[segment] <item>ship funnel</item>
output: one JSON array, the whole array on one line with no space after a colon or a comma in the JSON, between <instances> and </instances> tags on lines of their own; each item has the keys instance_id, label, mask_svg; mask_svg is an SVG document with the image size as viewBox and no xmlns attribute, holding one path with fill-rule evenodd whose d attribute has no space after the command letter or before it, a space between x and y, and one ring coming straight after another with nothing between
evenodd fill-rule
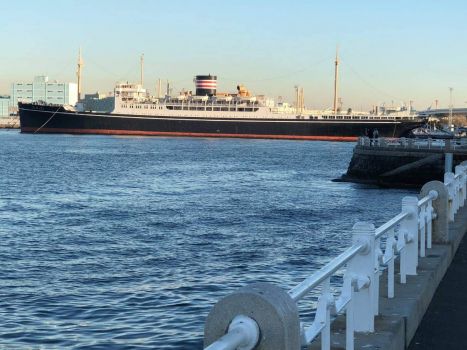
<instances>
[{"instance_id":1,"label":"ship funnel","mask_svg":"<svg viewBox=\"0 0 467 350\"><path fill-rule=\"evenodd\" d=\"M205 75L198 75L195 77L196 95L197 96L212 96L216 94L217 84L217 76Z\"/></svg>"}]
</instances>

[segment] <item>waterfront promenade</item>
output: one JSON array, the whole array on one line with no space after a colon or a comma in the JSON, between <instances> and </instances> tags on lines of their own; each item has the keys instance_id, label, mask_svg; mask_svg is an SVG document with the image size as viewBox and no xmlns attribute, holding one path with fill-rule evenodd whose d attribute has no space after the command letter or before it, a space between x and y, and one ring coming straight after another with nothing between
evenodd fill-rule
<instances>
[{"instance_id":1,"label":"waterfront promenade","mask_svg":"<svg viewBox=\"0 0 467 350\"><path fill-rule=\"evenodd\" d=\"M467 349L467 334L465 331L465 317L467 310L467 236L464 236L455 255L428 308L409 346L409 350L442 349L448 350L463 349Z\"/></svg>"},{"instance_id":2,"label":"waterfront promenade","mask_svg":"<svg viewBox=\"0 0 467 350\"><path fill-rule=\"evenodd\" d=\"M205 328L205 347L210 350L247 349L274 349L295 350L308 345L310 349L404 349L409 346L438 286L447 270L467 229L467 206L464 206L467 189L467 163L456 167L455 173L445 173L444 182L432 181L424 185L418 198L411 196L402 198L402 212L378 228L368 222L357 222L353 228L353 245L312 275L287 292L272 284L259 283L247 286L219 301L208 316ZM452 328L462 334L462 313L457 314L459 319L451 316L450 309L463 300L458 291L463 283L455 278L450 287L442 286L441 295L436 298L421 327L412 345L421 349L440 348L444 337L456 338L448 332L436 334L436 329L431 328L430 318L444 324L444 328ZM309 303L305 306L298 304L309 293L317 295L317 302L313 304L314 318L312 322L302 320L299 309L309 309ZM340 271L342 276L339 288L330 289L330 280ZM450 344L451 349L463 348L459 340ZM451 295L459 297L445 306L445 299L451 299ZM455 259L453 267L458 266L460 259ZM452 278L448 273L445 284ZM436 335L428 338L427 332Z\"/></svg>"}]
</instances>

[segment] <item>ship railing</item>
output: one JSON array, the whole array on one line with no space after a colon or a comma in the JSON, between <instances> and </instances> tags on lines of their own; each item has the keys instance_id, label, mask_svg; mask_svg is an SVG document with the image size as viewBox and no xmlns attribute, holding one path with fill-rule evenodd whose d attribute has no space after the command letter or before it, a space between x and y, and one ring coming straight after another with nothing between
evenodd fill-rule
<instances>
[{"instance_id":1,"label":"ship railing","mask_svg":"<svg viewBox=\"0 0 467 350\"><path fill-rule=\"evenodd\" d=\"M455 173L446 173L444 183L433 181L423 186L420 196L407 196L402 199L401 212L377 228L370 222L357 222L352 228L352 245L320 269L288 291L268 283L258 283L242 288L219 301L210 312L206 320L204 344L206 350L214 350L270 348L298 349L309 344L320 335L321 349L331 349L331 324L339 314L345 314L346 350L354 349L354 332L375 332L375 316L379 314L378 308L380 281L381 277L387 278L387 298L394 298L395 294L396 263L399 264L399 276L401 285L407 283L407 276L416 274L420 257L425 257L428 249L432 249L434 220L443 215L452 221L460 207L464 206L466 200L467 166L460 165L455 168ZM314 320L310 323L300 322L298 303L308 296L316 296L318 301L314 304ZM335 277L344 275L340 281Z\"/></svg>"}]
</instances>

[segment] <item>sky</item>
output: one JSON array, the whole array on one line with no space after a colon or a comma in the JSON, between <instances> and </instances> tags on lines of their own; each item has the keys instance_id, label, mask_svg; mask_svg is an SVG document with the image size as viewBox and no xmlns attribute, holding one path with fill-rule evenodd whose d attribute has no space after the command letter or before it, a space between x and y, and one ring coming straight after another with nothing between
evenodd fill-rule
<instances>
[{"instance_id":1,"label":"sky","mask_svg":"<svg viewBox=\"0 0 467 350\"><path fill-rule=\"evenodd\" d=\"M292 102L294 98L294 86L304 87L306 106L314 108L332 107L335 51L339 46L339 94L345 107L367 110L376 105L413 101L415 109L425 109L439 100L439 107L447 107L449 103L449 87L453 88L454 106L467 107L467 1L373 0L302 0L238 0L234 1L188 0L179 1L137 0L23 0L19 1L2 1L0 68L0 94L8 94L12 82L31 81L35 75L47 75L52 80L75 82L78 51L81 46L84 63L82 78L84 93L111 91L117 81L140 81L140 54L145 53L145 87L154 93L157 79L170 80L174 93L183 89L194 90L193 77L198 74L218 75L218 91L234 92L237 84L242 83L252 92Z\"/></svg>"}]
</instances>

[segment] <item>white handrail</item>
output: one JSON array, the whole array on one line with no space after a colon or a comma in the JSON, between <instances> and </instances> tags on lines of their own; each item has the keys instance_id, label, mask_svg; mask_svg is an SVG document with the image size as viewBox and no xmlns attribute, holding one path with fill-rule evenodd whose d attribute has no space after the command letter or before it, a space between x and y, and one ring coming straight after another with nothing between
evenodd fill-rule
<instances>
[{"instance_id":1,"label":"white handrail","mask_svg":"<svg viewBox=\"0 0 467 350\"><path fill-rule=\"evenodd\" d=\"M376 233L375 234L376 238L380 238L383 234L397 225L406 218L409 214L407 213L402 212L391 219L387 222L376 229Z\"/></svg>"},{"instance_id":2,"label":"white handrail","mask_svg":"<svg viewBox=\"0 0 467 350\"><path fill-rule=\"evenodd\" d=\"M312 275L290 290L289 294L294 301L298 301L305 296L308 292L321 284L324 280L332 275L349 261L363 249L366 247L362 244L360 244L351 247L332 260L318 271Z\"/></svg>"},{"instance_id":3,"label":"white handrail","mask_svg":"<svg viewBox=\"0 0 467 350\"><path fill-rule=\"evenodd\" d=\"M403 137L399 138L393 138L381 137L376 140L368 137L359 137L358 145L362 146L373 147L380 147L405 148L422 149L440 149L438 150L446 149L450 149L455 150L461 148L465 148L467 145L467 140L463 139L433 139L429 138L425 139L407 138Z\"/></svg>"},{"instance_id":4,"label":"white handrail","mask_svg":"<svg viewBox=\"0 0 467 350\"><path fill-rule=\"evenodd\" d=\"M330 339L331 309L335 313L346 312L346 349L352 350L354 346L354 331L374 332L374 316L378 314L379 280L381 268L387 268L388 287L388 298L394 298L395 262L397 258L400 265L400 282L406 284L406 275L416 275L419 257L426 256L426 249L432 248L432 221L437 217L432 204L440 197L437 191L432 190L424 198L406 197L402 200L402 211L398 214L376 229L370 223L358 223L354 226L352 246L287 292L293 302L297 303L313 290L321 286L314 320L311 325L301 324L301 345L307 345L321 333L322 349L330 349L331 344ZM217 341L210 345L206 350L226 350L235 349L250 350L254 348L261 330L255 321L245 316L249 320L238 323L239 315L235 318L230 325L227 333ZM453 220L455 214L466 201L467 193L467 167L457 166L456 173L446 173L444 184L449 197L448 216ZM340 295L336 298L330 289L330 281L335 272L345 268ZM385 244L381 244L383 235L386 236Z\"/></svg>"},{"instance_id":5,"label":"white handrail","mask_svg":"<svg viewBox=\"0 0 467 350\"><path fill-rule=\"evenodd\" d=\"M438 193L435 191L430 191L430 193L426 196L418 201L418 206L420 207L424 205L433 200L437 199Z\"/></svg>"},{"instance_id":6,"label":"white handrail","mask_svg":"<svg viewBox=\"0 0 467 350\"><path fill-rule=\"evenodd\" d=\"M249 350L255 347L259 339L259 328L257 323L249 317L242 315L237 315L232 321L226 334L206 348L204 350L231 350L244 349Z\"/></svg>"}]
</instances>

